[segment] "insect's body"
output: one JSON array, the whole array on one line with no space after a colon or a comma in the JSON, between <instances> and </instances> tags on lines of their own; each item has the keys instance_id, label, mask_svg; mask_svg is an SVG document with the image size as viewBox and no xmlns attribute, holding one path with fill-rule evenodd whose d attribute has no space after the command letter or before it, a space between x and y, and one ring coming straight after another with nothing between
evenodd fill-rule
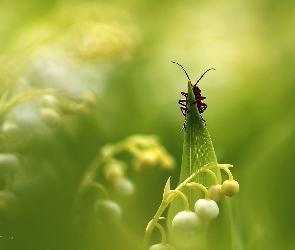
<instances>
[{"instance_id":1,"label":"insect's body","mask_svg":"<svg viewBox=\"0 0 295 250\"><path fill-rule=\"evenodd\" d=\"M214 69L215 68L210 68L203 73L199 79L195 84L191 84L192 90L194 94L195 98L195 101L192 103L190 104L196 104L199 112L201 114L206 110L207 106L208 105L203 102L202 101L207 98L201 95L201 90L197 85L203 76L210 70ZM181 93L185 98L186 99L181 99L177 102L181 105L180 107L181 111L185 118L186 119L186 118L188 110L187 104L188 106L188 93L186 92L181 92ZM189 81L191 82L189 77L187 73L183 67L179 64L175 62L172 62L180 66L184 71L186 74ZM185 120L182 130L183 129L185 128L186 120ZM205 121L201 115L202 120L205 122Z\"/></svg>"}]
</instances>

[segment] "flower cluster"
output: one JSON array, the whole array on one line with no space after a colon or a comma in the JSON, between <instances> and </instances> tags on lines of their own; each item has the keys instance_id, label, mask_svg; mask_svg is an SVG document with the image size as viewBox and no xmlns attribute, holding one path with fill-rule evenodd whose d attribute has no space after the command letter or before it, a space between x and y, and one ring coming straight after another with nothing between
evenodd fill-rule
<instances>
[{"instance_id":1,"label":"flower cluster","mask_svg":"<svg viewBox=\"0 0 295 250\"><path fill-rule=\"evenodd\" d=\"M0 190L0 216L8 218L12 218L18 215L19 211L19 199L12 191L10 187L14 176L22 166L22 163L20 155L14 152L19 144L24 141L23 138L28 134L24 127L24 122L22 120L22 113L17 110L18 104L34 100L38 100L38 116L45 125L52 128L58 126L61 121L61 113L65 113L67 111L77 114L83 114L94 105L95 99L92 93L83 94L79 101L74 101L67 98L58 92L52 89L34 89L22 92L16 95L15 96L11 89L4 89L0 99L0 120L2 121L0 135L0 183L3 190ZM25 113L25 119L29 118L31 114ZM41 122L37 120L35 127L41 124ZM30 130L33 130L30 125Z\"/></svg>"},{"instance_id":2,"label":"flower cluster","mask_svg":"<svg viewBox=\"0 0 295 250\"><path fill-rule=\"evenodd\" d=\"M121 209L115 201L110 200L110 196L109 191L114 191L117 196L127 197L133 195L135 191L134 183L127 177L127 169L131 167L138 173L145 173L152 170L156 167L158 167L165 171L172 170L175 166L175 160L166 151L155 136L137 135L133 135L117 143L107 145L102 148L96 158L86 172L80 186L78 197L82 198L90 188L99 191L97 196L94 201L94 212L99 222L106 222L106 217L109 223L110 220L115 221L119 220L121 215ZM120 155L128 153L131 157L130 162L120 159ZM101 198L101 194L103 194L103 198Z\"/></svg>"},{"instance_id":3,"label":"flower cluster","mask_svg":"<svg viewBox=\"0 0 295 250\"><path fill-rule=\"evenodd\" d=\"M144 241L144 244L147 244L148 239L159 218L160 215L168 205L177 195L181 197L184 203L184 210L177 213L172 220L172 228L180 233L193 235L202 226L202 222L207 222L217 217L219 213L219 208L216 202L223 202L227 197L231 197L239 192L239 183L233 179L233 176L229 169L233 165L225 164L208 164L189 177L174 190L170 190L170 177L168 180L164 189L163 200L157 213L153 220L148 224ZM190 210L188 199L182 191L184 188L195 189L201 189L205 195L204 199L199 199L195 202L194 211ZM214 184L207 188L204 185L191 181L197 175L204 172L210 174L214 180ZM229 179L220 184L214 172L209 169L216 167L225 171L228 175ZM166 244L166 235L163 242L163 234L162 232L162 244L153 245L150 249L170 249L170 245ZM161 247L163 248L157 248L157 246Z\"/></svg>"}]
</instances>

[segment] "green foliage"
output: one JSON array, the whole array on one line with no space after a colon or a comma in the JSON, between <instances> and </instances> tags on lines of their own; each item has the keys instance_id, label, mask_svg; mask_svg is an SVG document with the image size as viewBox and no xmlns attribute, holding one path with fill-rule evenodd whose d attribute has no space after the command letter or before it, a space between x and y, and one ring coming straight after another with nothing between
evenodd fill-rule
<instances>
[{"instance_id":1,"label":"green foliage","mask_svg":"<svg viewBox=\"0 0 295 250\"><path fill-rule=\"evenodd\" d=\"M183 140L182 126L183 118L177 104L185 79L171 64L171 60L180 61L195 78L207 68L214 67L218 69L199 85L209 107L203 115L213 141L218 160L222 162L231 162L234 166L235 177L243 188L238 196L230 199L234 226L242 233L234 238L236 245L243 249L294 249L294 228L290 221L294 221L292 194L294 170L294 94L295 90L293 68L295 64L294 1L185 1L145 1L129 0L123 1L20 0L1 2L0 15L0 105L27 91L52 88L71 102L68 111L81 111L74 103L79 104L85 100L80 94L92 92L97 100L87 114L68 115L57 107L52 107L60 116L60 126L51 130L39 120L40 96L25 100L1 116L1 153L5 151L17 156L20 166L11 178L10 190L20 202L19 215L13 218L0 217L0 249L7 249L72 249L107 249L110 241L116 246L122 247L126 241L140 243L147 223L157 210L162 198L163 186L170 174L156 169L143 176L129 170L128 175L134 182L136 192L133 198L116 200L122 206L124 226L122 230L97 230L90 217L87 235L72 229L71 213L78 188L87 168L103 145L116 142L133 134L156 134L170 153L176 158L178 167L171 175L171 186L176 186L179 179ZM223 234L218 225L225 225L231 220L218 216L210 226L209 235ZM6 187L5 177L0 176L0 191ZM213 245L225 249L229 246L217 240ZM2 198L0 212L5 212L7 207ZM158 235L154 234L150 241L158 242ZM118 238L110 237L112 231L118 234ZM131 160L125 155L121 155L123 160Z\"/></svg>"},{"instance_id":2,"label":"green foliage","mask_svg":"<svg viewBox=\"0 0 295 250\"><path fill-rule=\"evenodd\" d=\"M184 140L183 147L182 162L179 183L180 184L190 176L209 164L218 164L211 139L205 123L202 118L199 112L196 104L192 104L195 102L195 97L193 93L190 80L188 82L188 102L187 106L188 110L187 114L187 118L184 131ZM168 227L172 244L178 249L198 249L196 248L205 249L206 247L207 235L209 223L203 223L201 230L192 235L184 235L175 231L171 226L171 221L177 213L183 210L183 205L181 199L176 199L170 204L167 222ZM193 189L186 189L182 191L188 198L190 209L193 210L196 201L204 197L203 193ZM213 183L212 177L206 173L200 173L193 179L198 183L200 183L208 187L212 185ZM221 183L221 174L219 168L213 168L212 170L216 175L218 182ZM218 241L213 235L210 241ZM223 231L227 226L223 225Z\"/></svg>"}]
</instances>

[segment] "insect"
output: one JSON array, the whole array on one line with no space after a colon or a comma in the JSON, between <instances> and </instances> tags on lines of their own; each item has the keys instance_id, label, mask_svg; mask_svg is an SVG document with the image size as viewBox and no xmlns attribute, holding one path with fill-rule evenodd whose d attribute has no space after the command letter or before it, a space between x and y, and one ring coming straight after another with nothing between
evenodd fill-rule
<instances>
[{"instance_id":1,"label":"insect","mask_svg":"<svg viewBox=\"0 0 295 250\"><path fill-rule=\"evenodd\" d=\"M195 84L191 84L192 90L194 94L195 98L195 101L192 103L190 104L197 104L197 107L200 114L201 114L206 110L207 106L208 105L203 102L203 100L207 98L201 95L201 90L197 85L202 78L207 72L211 70L216 70L213 68L209 68L211 69L206 70L197 81ZM186 92L181 92L181 93L185 98L186 99L181 99L177 102L181 105L180 107L181 111L185 118L184 124L182 129L185 129L186 122L186 118L188 110L187 106L188 104L188 93ZM172 61L172 63L174 63L181 67L185 73L189 81L191 82L191 81L186 71L183 66L176 62ZM205 121L201 115L202 120L205 122Z\"/></svg>"}]
</instances>

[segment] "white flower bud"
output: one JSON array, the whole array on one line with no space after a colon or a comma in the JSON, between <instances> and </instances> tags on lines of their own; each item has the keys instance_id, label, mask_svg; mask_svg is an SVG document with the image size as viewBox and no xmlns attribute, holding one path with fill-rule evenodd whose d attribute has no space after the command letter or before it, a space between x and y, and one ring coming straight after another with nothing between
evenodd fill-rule
<instances>
[{"instance_id":1,"label":"white flower bud","mask_svg":"<svg viewBox=\"0 0 295 250\"><path fill-rule=\"evenodd\" d=\"M218 185L214 185L210 186L208 190L210 199L215 200L213 201L219 202L224 201L226 197L222 191L221 190L221 186L219 183Z\"/></svg>"},{"instance_id":2,"label":"white flower bud","mask_svg":"<svg viewBox=\"0 0 295 250\"><path fill-rule=\"evenodd\" d=\"M3 123L2 128L2 133L10 140L15 140L19 138L20 134L20 130L17 124L14 122L10 120L7 120Z\"/></svg>"},{"instance_id":3,"label":"white flower bud","mask_svg":"<svg viewBox=\"0 0 295 250\"><path fill-rule=\"evenodd\" d=\"M176 250L168 244L164 245L160 243L161 244L156 244L150 247L149 250Z\"/></svg>"},{"instance_id":4,"label":"white flower bud","mask_svg":"<svg viewBox=\"0 0 295 250\"><path fill-rule=\"evenodd\" d=\"M50 108L42 107L44 108L40 108L39 112L41 120L48 126L51 127L55 127L59 125L60 121L60 117L58 113L54 110Z\"/></svg>"},{"instance_id":5,"label":"white flower bud","mask_svg":"<svg viewBox=\"0 0 295 250\"><path fill-rule=\"evenodd\" d=\"M130 196L134 194L135 189L133 183L129 180L125 178L121 178L123 179L118 179L118 180L115 185L115 189L116 193L117 193L122 196Z\"/></svg>"},{"instance_id":6,"label":"white flower bud","mask_svg":"<svg viewBox=\"0 0 295 250\"><path fill-rule=\"evenodd\" d=\"M45 108L51 108L56 107L57 103L57 100L55 96L47 94L48 95L44 95L42 98L42 106Z\"/></svg>"},{"instance_id":7,"label":"white flower bud","mask_svg":"<svg viewBox=\"0 0 295 250\"><path fill-rule=\"evenodd\" d=\"M119 222L121 218L122 213L121 208L116 202L109 200L97 200L94 205L94 210L95 214L97 217L99 222Z\"/></svg>"},{"instance_id":8,"label":"white flower bud","mask_svg":"<svg viewBox=\"0 0 295 250\"><path fill-rule=\"evenodd\" d=\"M125 164L122 162L117 160L113 160L111 161L105 165L104 170L104 174L106 179L111 182L116 182L116 180L121 179L124 175Z\"/></svg>"},{"instance_id":9,"label":"white flower bud","mask_svg":"<svg viewBox=\"0 0 295 250\"><path fill-rule=\"evenodd\" d=\"M191 211L183 211L181 212L180 212L173 218L172 222L172 226L174 230L181 232L185 234L192 234L200 227L201 223L199 218L197 214Z\"/></svg>"},{"instance_id":10,"label":"white flower bud","mask_svg":"<svg viewBox=\"0 0 295 250\"><path fill-rule=\"evenodd\" d=\"M16 155L12 154L0 153L0 174L9 174L13 172L14 172L19 169L19 161Z\"/></svg>"},{"instance_id":11,"label":"white flower bud","mask_svg":"<svg viewBox=\"0 0 295 250\"><path fill-rule=\"evenodd\" d=\"M211 220L216 217L219 213L219 208L215 201L213 200L199 199L195 204L195 206L194 206L196 214L201 218L205 220Z\"/></svg>"},{"instance_id":12,"label":"white flower bud","mask_svg":"<svg viewBox=\"0 0 295 250\"><path fill-rule=\"evenodd\" d=\"M239 183L237 181L233 180L227 180L225 181L224 181L222 185L221 190L226 196L232 196L238 193L239 191Z\"/></svg>"}]
</instances>

